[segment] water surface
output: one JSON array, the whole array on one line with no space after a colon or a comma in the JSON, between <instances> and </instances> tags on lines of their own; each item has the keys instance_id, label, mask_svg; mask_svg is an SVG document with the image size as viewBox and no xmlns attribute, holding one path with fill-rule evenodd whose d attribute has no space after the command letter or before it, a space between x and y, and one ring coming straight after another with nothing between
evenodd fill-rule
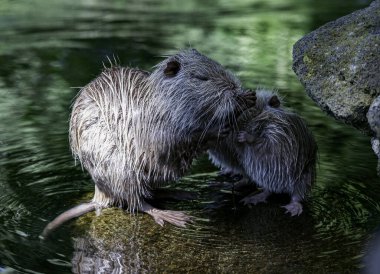
<instances>
[{"instance_id":1,"label":"water surface","mask_svg":"<svg viewBox=\"0 0 380 274\"><path fill-rule=\"evenodd\" d=\"M0 5L0 260L0 272L13 270L28 273L93 273L102 269L107 273L141 273L174 272L270 273L358 273L362 255L368 239L380 223L380 185L375 173L376 159L369 146L369 138L325 115L307 96L291 69L291 46L305 34L327 22L367 5L367 1L298 1L294 0L184 1L109 1L92 0L80 1L5 0ZM187 211L197 217L196 223L183 230L169 225L161 228L146 215L130 216L117 209L107 209L98 217L91 213L60 228L49 240L41 242L38 237L46 223L59 213L91 197L93 185L89 177L72 159L67 136L70 105L79 88L99 74L108 57L118 59L120 64L134 66L149 70L162 56L190 46L215 59L234 72L248 88L263 87L277 89L288 106L305 118L316 137L319 147L319 165L317 182L301 216L290 218L280 206L286 204L289 198L279 195L272 197L269 203L249 208L237 203L244 194L210 186L210 182L228 180L217 176L217 171L204 156L195 162L191 173L173 186L199 193L198 200L183 202L160 202L162 207Z\"/></svg>"}]
</instances>

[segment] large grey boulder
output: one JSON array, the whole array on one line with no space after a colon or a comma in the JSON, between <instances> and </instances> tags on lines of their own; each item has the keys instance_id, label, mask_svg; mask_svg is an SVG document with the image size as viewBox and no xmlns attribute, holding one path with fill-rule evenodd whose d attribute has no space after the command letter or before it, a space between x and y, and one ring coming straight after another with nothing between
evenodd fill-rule
<instances>
[{"instance_id":1,"label":"large grey boulder","mask_svg":"<svg viewBox=\"0 0 380 274\"><path fill-rule=\"evenodd\" d=\"M380 130L380 77L380 0L376 0L368 7L333 21L306 35L295 44L293 50L293 69L304 86L308 94L322 109L336 118L355 127L361 131L373 137L372 145L376 154L380 157L380 148L379 144Z\"/></svg>"},{"instance_id":2,"label":"large grey boulder","mask_svg":"<svg viewBox=\"0 0 380 274\"><path fill-rule=\"evenodd\" d=\"M293 47L293 69L304 86L308 94L322 109L336 118L349 124L367 133L371 132L366 116L368 109L372 102L380 93L380 0L373 2L369 7L355 12L325 25L303 37Z\"/></svg>"}]
</instances>

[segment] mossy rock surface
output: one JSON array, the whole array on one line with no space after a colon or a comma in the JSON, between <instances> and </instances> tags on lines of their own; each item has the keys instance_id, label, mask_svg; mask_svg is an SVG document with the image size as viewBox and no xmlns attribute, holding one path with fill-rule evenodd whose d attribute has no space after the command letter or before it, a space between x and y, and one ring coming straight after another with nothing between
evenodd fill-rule
<instances>
[{"instance_id":1,"label":"mossy rock surface","mask_svg":"<svg viewBox=\"0 0 380 274\"><path fill-rule=\"evenodd\" d=\"M293 69L304 86L308 94L323 110L332 115L337 119L353 126L365 133L372 134L366 118L366 114L372 101L380 94L380 0L376 0L368 7L328 23L300 39L293 47Z\"/></svg>"}]
</instances>

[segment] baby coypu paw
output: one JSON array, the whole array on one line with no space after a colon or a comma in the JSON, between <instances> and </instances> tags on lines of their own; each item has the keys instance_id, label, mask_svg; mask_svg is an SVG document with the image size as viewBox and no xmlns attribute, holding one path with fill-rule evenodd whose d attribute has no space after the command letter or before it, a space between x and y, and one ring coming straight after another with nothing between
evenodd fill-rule
<instances>
[{"instance_id":1,"label":"baby coypu paw","mask_svg":"<svg viewBox=\"0 0 380 274\"><path fill-rule=\"evenodd\" d=\"M228 124L224 124L226 125L219 126L215 126L207 131L207 135L205 131L198 131L194 133L193 134L193 142L197 143L201 141L201 150L206 150L213 146L217 143L219 143L223 140L231 133L232 129L232 127Z\"/></svg>"},{"instance_id":2,"label":"baby coypu paw","mask_svg":"<svg viewBox=\"0 0 380 274\"><path fill-rule=\"evenodd\" d=\"M245 131L241 131L237 133L237 141L240 143L252 143L254 140L254 136L253 136L247 132Z\"/></svg>"},{"instance_id":3,"label":"baby coypu paw","mask_svg":"<svg viewBox=\"0 0 380 274\"><path fill-rule=\"evenodd\" d=\"M218 138L224 138L228 136L232 130L232 129L231 125L227 124L223 126L218 133Z\"/></svg>"},{"instance_id":4,"label":"baby coypu paw","mask_svg":"<svg viewBox=\"0 0 380 274\"><path fill-rule=\"evenodd\" d=\"M299 202L293 201L287 205L281 207L286 209L286 212L284 213L290 213L291 217L298 216L303 212L303 208L301 203Z\"/></svg>"}]
</instances>

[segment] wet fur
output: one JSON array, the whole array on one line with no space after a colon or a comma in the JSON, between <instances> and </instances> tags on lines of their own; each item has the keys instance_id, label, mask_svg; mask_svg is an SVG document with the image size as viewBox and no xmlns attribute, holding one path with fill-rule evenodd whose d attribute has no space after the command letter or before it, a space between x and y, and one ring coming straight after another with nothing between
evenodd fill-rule
<instances>
[{"instance_id":1,"label":"wet fur","mask_svg":"<svg viewBox=\"0 0 380 274\"><path fill-rule=\"evenodd\" d=\"M99 208L110 206L126 207L129 212L140 211L146 198L150 198L152 190L170 181L176 181L187 172L193 160L204 148L208 138L215 138L227 123L236 123L234 113L242 107L240 103L245 94L238 79L219 64L194 50L186 50L169 57L157 65L152 73L132 68L116 67L106 69L94 80L82 89L76 99L72 109L69 134L71 148L74 156L90 174L95 184L95 193L92 202Z\"/></svg>"},{"instance_id":2,"label":"wet fur","mask_svg":"<svg viewBox=\"0 0 380 274\"><path fill-rule=\"evenodd\" d=\"M291 195L297 195L303 200L315 181L316 173L317 146L313 136L303 120L296 114L280 108L272 108L268 103L274 94L269 91L262 90L256 92L257 96L256 107L246 111L240 116L238 122L239 130L245 131L254 137L253 143L239 143L237 139L237 133L233 132L222 142L215 147L208 150L210 158L214 164L223 169L232 170L248 178L259 186L276 193L288 193Z\"/></svg>"}]
</instances>

